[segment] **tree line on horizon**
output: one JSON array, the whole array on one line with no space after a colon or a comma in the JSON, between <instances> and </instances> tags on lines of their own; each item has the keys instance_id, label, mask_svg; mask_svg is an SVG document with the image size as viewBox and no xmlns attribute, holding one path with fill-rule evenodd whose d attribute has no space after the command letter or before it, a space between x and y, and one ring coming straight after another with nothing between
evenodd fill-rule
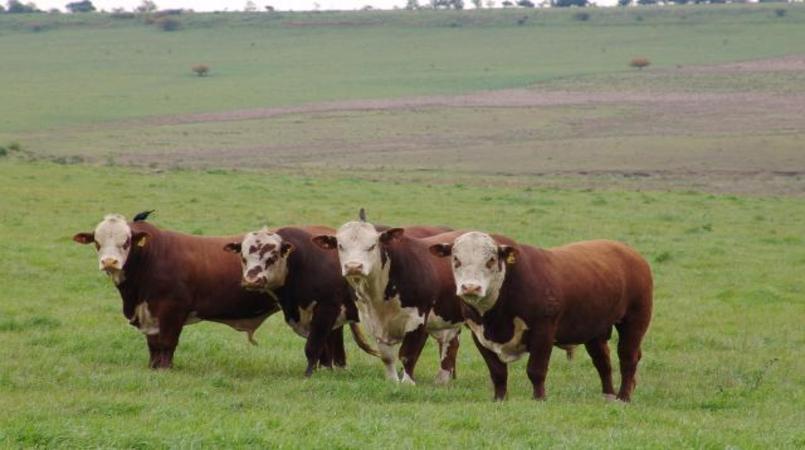
<instances>
[{"instance_id":1,"label":"tree line on horizon","mask_svg":"<svg viewBox=\"0 0 805 450\"><path fill-rule=\"evenodd\" d=\"M589 0L528 0L505 0L498 2L498 0L470 0L475 9L514 8L587 7L595 4ZM617 5L623 7L637 5L709 4L744 3L749 3L749 0L617 0ZM438 10L465 10L465 0L430 0L422 3L418 0L407 0L404 9L409 10L431 9ZM6 6L0 5L0 14L11 14L44 13L45 11L39 9L32 0L24 3L20 0L7 0ZM85 13L98 12L91 0L76 0L65 5L65 10L71 13ZM153 0L144 0L132 11L136 13L151 13L159 10ZM258 8L253 0L247 0L243 12L257 12ZM757 0L758 3L790 3L800 2L804 0ZM114 8L111 13L125 13L124 8ZM266 4L265 9L268 13L275 11L274 7ZM366 5L361 9L366 10L375 9L370 5ZM58 13L62 11L54 8L47 12L51 13Z\"/></svg>"}]
</instances>

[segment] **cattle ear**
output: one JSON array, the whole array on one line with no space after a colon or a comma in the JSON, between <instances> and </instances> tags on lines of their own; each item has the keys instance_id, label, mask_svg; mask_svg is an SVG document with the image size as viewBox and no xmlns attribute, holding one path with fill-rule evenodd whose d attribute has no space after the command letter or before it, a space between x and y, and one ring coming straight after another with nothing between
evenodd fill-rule
<instances>
[{"instance_id":1,"label":"cattle ear","mask_svg":"<svg viewBox=\"0 0 805 450\"><path fill-rule=\"evenodd\" d=\"M518 250L514 247L505 245L501 245L498 249L499 256L501 260L504 260L507 264L511 265L516 263L518 254Z\"/></svg>"},{"instance_id":2,"label":"cattle ear","mask_svg":"<svg viewBox=\"0 0 805 450\"><path fill-rule=\"evenodd\" d=\"M224 251L236 254L240 254L241 252L242 246L241 242L231 242L226 244L223 248Z\"/></svg>"},{"instance_id":3,"label":"cattle ear","mask_svg":"<svg viewBox=\"0 0 805 450\"><path fill-rule=\"evenodd\" d=\"M336 248L337 244L337 240L335 236L329 235L320 235L312 238L312 242L322 249L329 250Z\"/></svg>"},{"instance_id":4,"label":"cattle ear","mask_svg":"<svg viewBox=\"0 0 805 450\"><path fill-rule=\"evenodd\" d=\"M440 244L435 244L429 247L430 253L438 257L447 257L452 254L452 250L453 244L445 243L438 243Z\"/></svg>"},{"instance_id":5,"label":"cattle ear","mask_svg":"<svg viewBox=\"0 0 805 450\"><path fill-rule=\"evenodd\" d=\"M401 228L391 228L381 233L379 238L380 242L385 244L390 242L393 240L401 238L405 231Z\"/></svg>"},{"instance_id":6,"label":"cattle ear","mask_svg":"<svg viewBox=\"0 0 805 450\"><path fill-rule=\"evenodd\" d=\"M144 247L147 243L150 238L150 234L146 232L136 232L132 234L132 241L136 247Z\"/></svg>"},{"instance_id":7,"label":"cattle ear","mask_svg":"<svg viewBox=\"0 0 805 450\"><path fill-rule=\"evenodd\" d=\"M78 233L71 238L76 242L82 244L89 244L94 242L94 233L89 233L83 232L85 233Z\"/></svg>"},{"instance_id":8,"label":"cattle ear","mask_svg":"<svg viewBox=\"0 0 805 450\"><path fill-rule=\"evenodd\" d=\"M284 242L281 244L280 251L280 255L284 257L291 253L295 248L296 247L292 244L288 242Z\"/></svg>"}]
</instances>

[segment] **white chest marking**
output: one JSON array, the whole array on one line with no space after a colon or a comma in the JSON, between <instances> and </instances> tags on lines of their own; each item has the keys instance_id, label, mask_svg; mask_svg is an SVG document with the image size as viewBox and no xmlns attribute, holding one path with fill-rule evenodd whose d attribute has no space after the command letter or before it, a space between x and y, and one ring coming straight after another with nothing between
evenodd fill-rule
<instances>
[{"instance_id":1,"label":"white chest marking","mask_svg":"<svg viewBox=\"0 0 805 450\"><path fill-rule=\"evenodd\" d=\"M314 301L306 308L299 307L299 321L288 320L288 325L300 336L304 338L308 338L310 331L310 326L313 316L315 307L318 302Z\"/></svg>"},{"instance_id":2,"label":"white chest marking","mask_svg":"<svg viewBox=\"0 0 805 450\"><path fill-rule=\"evenodd\" d=\"M526 347L522 340L523 334L528 328L522 319L515 317L513 321L514 327L514 333L512 339L505 343L498 343L488 340L484 336L484 325L476 323L471 319L466 322L480 343L486 348L496 353L502 362L507 363L518 360L526 351Z\"/></svg>"},{"instance_id":3,"label":"white chest marking","mask_svg":"<svg viewBox=\"0 0 805 450\"><path fill-rule=\"evenodd\" d=\"M138 327L141 332L146 335L155 335L159 334L159 330L158 319L151 314L148 308L148 302L142 302L136 306L134 313L136 319L138 323Z\"/></svg>"},{"instance_id":4,"label":"white chest marking","mask_svg":"<svg viewBox=\"0 0 805 450\"><path fill-rule=\"evenodd\" d=\"M419 313L417 307L402 307L398 294L389 300L371 301L366 301L359 297L360 301L356 302L360 316L360 321L365 324L367 329L378 341L388 345L393 345L401 342L405 335L417 328L425 322L425 316Z\"/></svg>"}]
</instances>

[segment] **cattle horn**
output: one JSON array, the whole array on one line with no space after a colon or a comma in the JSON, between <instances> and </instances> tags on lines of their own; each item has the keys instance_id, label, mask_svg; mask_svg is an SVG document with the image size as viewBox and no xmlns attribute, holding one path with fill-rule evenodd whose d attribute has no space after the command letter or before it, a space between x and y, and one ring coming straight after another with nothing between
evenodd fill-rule
<instances>
[{"instance_id":1,"label":"cattle horn","mask_svg":"<svg viewBox=\"0 0 805 450\"><path fill-rule=\"evenodd\" d=\"M360 208L359 213L359 219L361 222L365 222L367 221L366 217L366 213L364 208Z\"/></svg>"},{"instance_id":2,"label":"cattle horn","mask_svg":"<svg viewBox=\"0 0 805 450\"><path fill-rule=\"evenodd\" d=\"M134 222L138 222L145 221L151 213L152 213L156 210L147 210L139 213L135 215L132 221Z\"/></svg>"}]
</instances>

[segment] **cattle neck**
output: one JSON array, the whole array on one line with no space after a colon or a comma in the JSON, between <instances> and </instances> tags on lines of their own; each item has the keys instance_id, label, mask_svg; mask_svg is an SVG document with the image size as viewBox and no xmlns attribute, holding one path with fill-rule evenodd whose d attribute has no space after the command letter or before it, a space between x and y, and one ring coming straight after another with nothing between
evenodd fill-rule
<instances>
[{"instance_id":1,"label":"cattle neck","mask_svg":"<svg viewBox=\"0 0 805 450\"><path fill-rule=\"evenodd\" d=\"M134 317L135 309L138 304L146 300L147 292L143 292L150 287L143 279L157 269L153 265L153 255L159 253L159 248L162 244L161 230L150 224L143 222L129 223L132 233L144 231L150 235L144 247L133 245L115 284L122 297L124 305L124 315L130 319Z\"/></svg>"},{"instance_id":2,"label":"cattle neck","mask_svg":"<svg viewBox=\"0 0 805 450\"><path fill-rule=\"evenodd\" d=\"M381 248L381 265L379 269L375 269L365 277L359 278L347 277L347 280L355 291L358 301L366 303L379 303L384 301L387 288L389 284L392 261L386 249Z\"/></svg>"}]
</instances>

